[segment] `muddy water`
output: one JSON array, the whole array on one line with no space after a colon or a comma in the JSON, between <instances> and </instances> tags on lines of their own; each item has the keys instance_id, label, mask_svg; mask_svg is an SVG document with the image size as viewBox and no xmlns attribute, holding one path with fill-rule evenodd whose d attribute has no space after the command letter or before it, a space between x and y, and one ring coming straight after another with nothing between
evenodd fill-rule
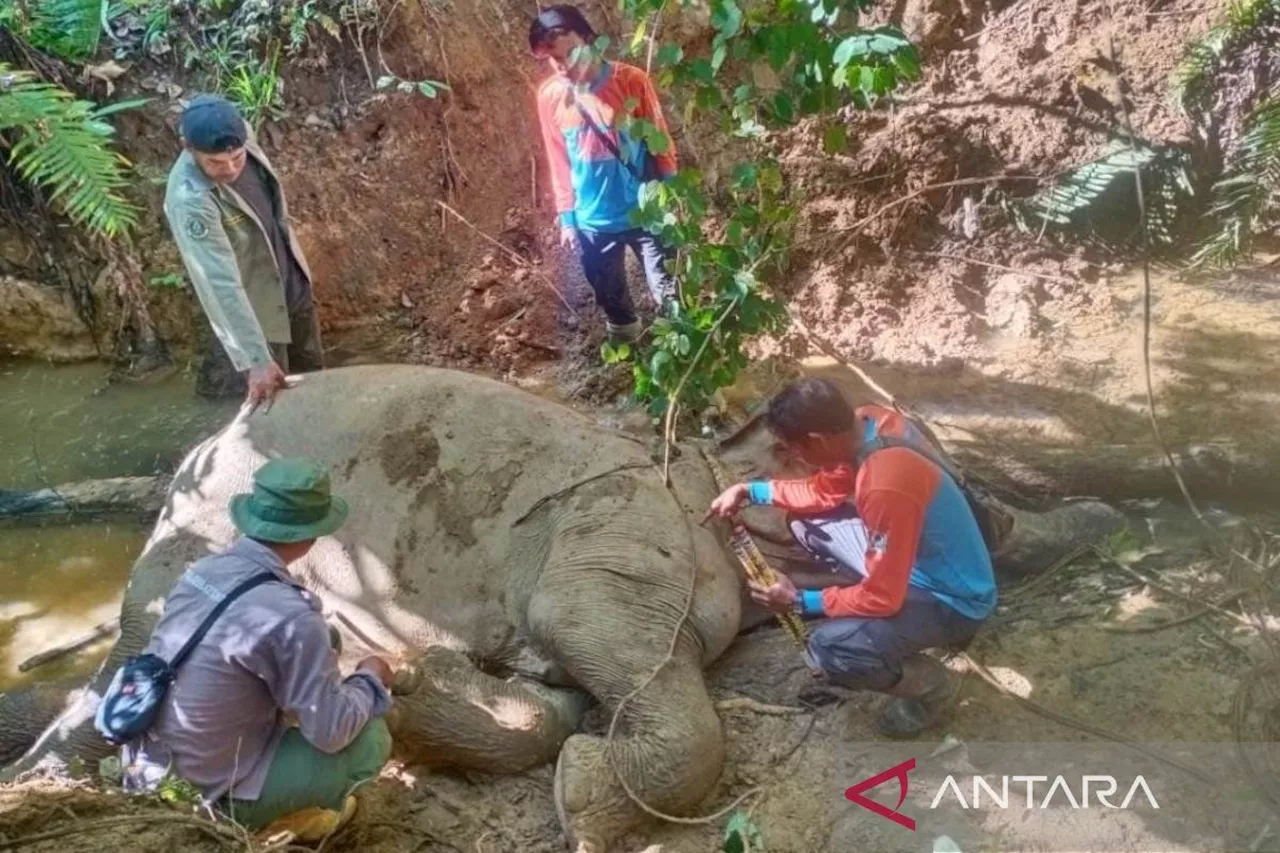
<instances>
[{"instance_id":1,"label":"muddy water","mask_svg":"<svg viewBox=\"0 0 1280 853\"><path fill-rule=\"evenodd\" d=\"M179 372L159 382L106 384L106 367L97 363L63 366L25 363L0 363L0 488L27 489L76 480L151 473L177 463L187 448L215 430L236 411L236 401L209 401L194 397L190 380Z\"/></svg>"},{"instance_id":2,"label":"muddy water","mask_svg":"<svg viewBox=\"0 0 1280 853\"><path fill-rule=\"evenodd\" d=\"M220 427L235 411L236 401L209 402L193 396L190 380L180 373L150 384L106 384L106 369L100 364L59 366L31 363L0 363L0 488L28 489L77 480L152 473L173 468L189 447ZM132 519L122 521L34 526L0 525L0 691L59 676L91 672L111 646L110 638L23 674L18 665L33 655L81 635L116 616L130 567L149 534L149 526Z\"/></svg>"}]
</instances>

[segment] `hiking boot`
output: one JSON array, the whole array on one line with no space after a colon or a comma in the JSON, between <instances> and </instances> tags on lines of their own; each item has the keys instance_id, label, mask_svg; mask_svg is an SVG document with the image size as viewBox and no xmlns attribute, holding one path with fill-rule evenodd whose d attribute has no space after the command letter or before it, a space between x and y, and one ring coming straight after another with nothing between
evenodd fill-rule
<instances>
[{"instance_id":1,"label":"hiking boot","mask_svg":"<svg viewBox=\"0 0 1280 853\"><path fill-rule=\"evenodd\" d=\"M346 799L341 812L317 807L303 809L285 815L275 820L259 833L261 838L266 839L278 837L287 832L292 833L295 841L304 844L316 843L334 834L351 820L357 809L357 798L350 794Z\"/></svg>"},{"instance_id":2,"label":"hiking boot","mask_svg":"<svg viewBox=\"0 0 1280 853\"><path fill-rule=\"evenodd\" d=\"M885 692L893 698L877 721L877 728L883 736L893 738L911 738L937 724L945 707L954 694L954 685L946 668L934 658L918 653L904 660L902 677L898 683Z\"/></svg>"},{"instance_id":3,"label":"hiking boot","mask_svg":"<svg viewBox=\"0 0 1280 853\"><path fill-rule=\"evenodd\" d=\"M642 328L638 320L627 324L619 326L606 321L606 333L611 342L617 343L622 342L634 342L638 340L640 336Z\"/></svg>"}]
</instances>

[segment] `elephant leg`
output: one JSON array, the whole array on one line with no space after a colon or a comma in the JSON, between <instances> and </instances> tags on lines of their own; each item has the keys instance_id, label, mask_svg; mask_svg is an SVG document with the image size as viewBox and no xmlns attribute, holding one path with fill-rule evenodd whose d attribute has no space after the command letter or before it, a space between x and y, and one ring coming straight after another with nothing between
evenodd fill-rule
<instances>
[{"instance_id":1,"label":"elephant leg","mask_svg":"<svg viewBox=\"0 0 1280 853\"><path fill-rule=\"evenodd\" d=\"M575 734L566 741L555 769L555 798L559 818L571 850L581 853L603 853L615 839L647 821L645 811L630 798L619 777L645 805L667 814L688 813L714 789L726 757L721 724L706 687L701 667L699 642L686 624L674 654L648 685L626 703L607 754L605 737ZM578 571L579 582L539 590L530 603L530 629L580 683L613 713L621 700L647 679L670 645L680 605L666 619L640 603L645 593L636 590L631 597L602 602L600 589L618 582L614 574ZM681 591L662 589L660 597L679 600ZM679 579L688 573L673 566L669 578ZM608 618L616 613L626 625Z\"/></svg>"},{"instance_id":2,"label":"elephant leg","mask_svg":"<svg viewBox=\"0 0 1280 853\"><path fill-rule=\"evenodd\" d=\"M398 672L392 689L396 697L387 721L393 740L393 755L409 763L427 766L450 766L500 773L515 773L554 761L564 742L576 729L591 700L582 691L557 689L519 678L505 680L483 673L462 653L441 647L432 647Z\"/></svg>"}]
</instances>

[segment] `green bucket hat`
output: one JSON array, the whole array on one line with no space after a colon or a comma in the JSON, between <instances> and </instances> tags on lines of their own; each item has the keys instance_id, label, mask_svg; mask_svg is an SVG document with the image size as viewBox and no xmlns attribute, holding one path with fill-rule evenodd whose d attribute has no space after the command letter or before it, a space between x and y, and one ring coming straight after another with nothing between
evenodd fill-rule
<instances>
[{"instance_id":1,"label":"green bucket hat","mask_svg":"<svg viewBox=\"0 0 1280 853\"><path fill-rule=\"evenodd\" d=\"M271 542L288 543L317 538L334 532L345 522L349 507L344 499L330 494L330 476L323 467L309 460L296 458L280 458L271 460L255 471L253 493L234 495L229 503L230 515L237 528L247 536Z\"/></svg>"}]
</instances>

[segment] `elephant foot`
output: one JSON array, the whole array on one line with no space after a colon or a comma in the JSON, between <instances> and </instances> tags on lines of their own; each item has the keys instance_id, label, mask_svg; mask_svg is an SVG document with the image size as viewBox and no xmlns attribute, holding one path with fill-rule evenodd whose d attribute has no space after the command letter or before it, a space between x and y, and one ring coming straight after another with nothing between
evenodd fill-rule
<instances>
[{"instance_id":1,"label":"elephant foot","mask_svg":"<svg viewBox=\"0 0 1280 853\"><path fill-rule=\"evenodd\" d=\"M576 734L566 742L557 761L554 782L554 799L558 818L569 850L575 853L606 853L609 843L631 829L636 822L637 805L630 801L605 755L603 738Z\"/></svg>"},{"instance_id":2,"label":"elephant foot","mask_svg":"<svg viewBox=\"0 0 1280 853\"><path fill-rule=\"evenodd\" d=\"M688 815L714 789L723 765L725 751L720 723L695 667L688 666L686 674L653 685L654 696L642 692L624 712L626 718L632 710L640 721L627 726L624 721L606 753L606 738L576 733L565 742L556 766L554 792L557 814L570 850L579 853L606 853L617 839L651 821L654 812L676 816Z\"/></svg>"},{"instance_id":3,"label":"elephant foot","mask_svg":"<svg viewBox=\"0 0 1280 853\"><path fill-rule=\"evenodd\" d=\"M1003 577L1015 579L1031 576L1047 569L1079 548L1101 544L1127 524L1124 514L1104 503L1090 500L1067 502L1049 511L1035 513L1006 508L1014 518L1011 533L994 557L995 568Z\"/></svg>"},{"instance_id":4,"label":"elephant foot","mask_svg":"<svg viewBox=\"0 0 1280 853\"><path fill-rule=\"evenodd\" d=\"M397 696L388 718L397 757L425 766L450 766L510 774L543 765L554 760L566 738L575 731L591 700L583 691L558 689L516 678L505 680L482 673L464 654L437 646L426 652L397 674L393 692Z\"/></svg>"}]
</instances>

